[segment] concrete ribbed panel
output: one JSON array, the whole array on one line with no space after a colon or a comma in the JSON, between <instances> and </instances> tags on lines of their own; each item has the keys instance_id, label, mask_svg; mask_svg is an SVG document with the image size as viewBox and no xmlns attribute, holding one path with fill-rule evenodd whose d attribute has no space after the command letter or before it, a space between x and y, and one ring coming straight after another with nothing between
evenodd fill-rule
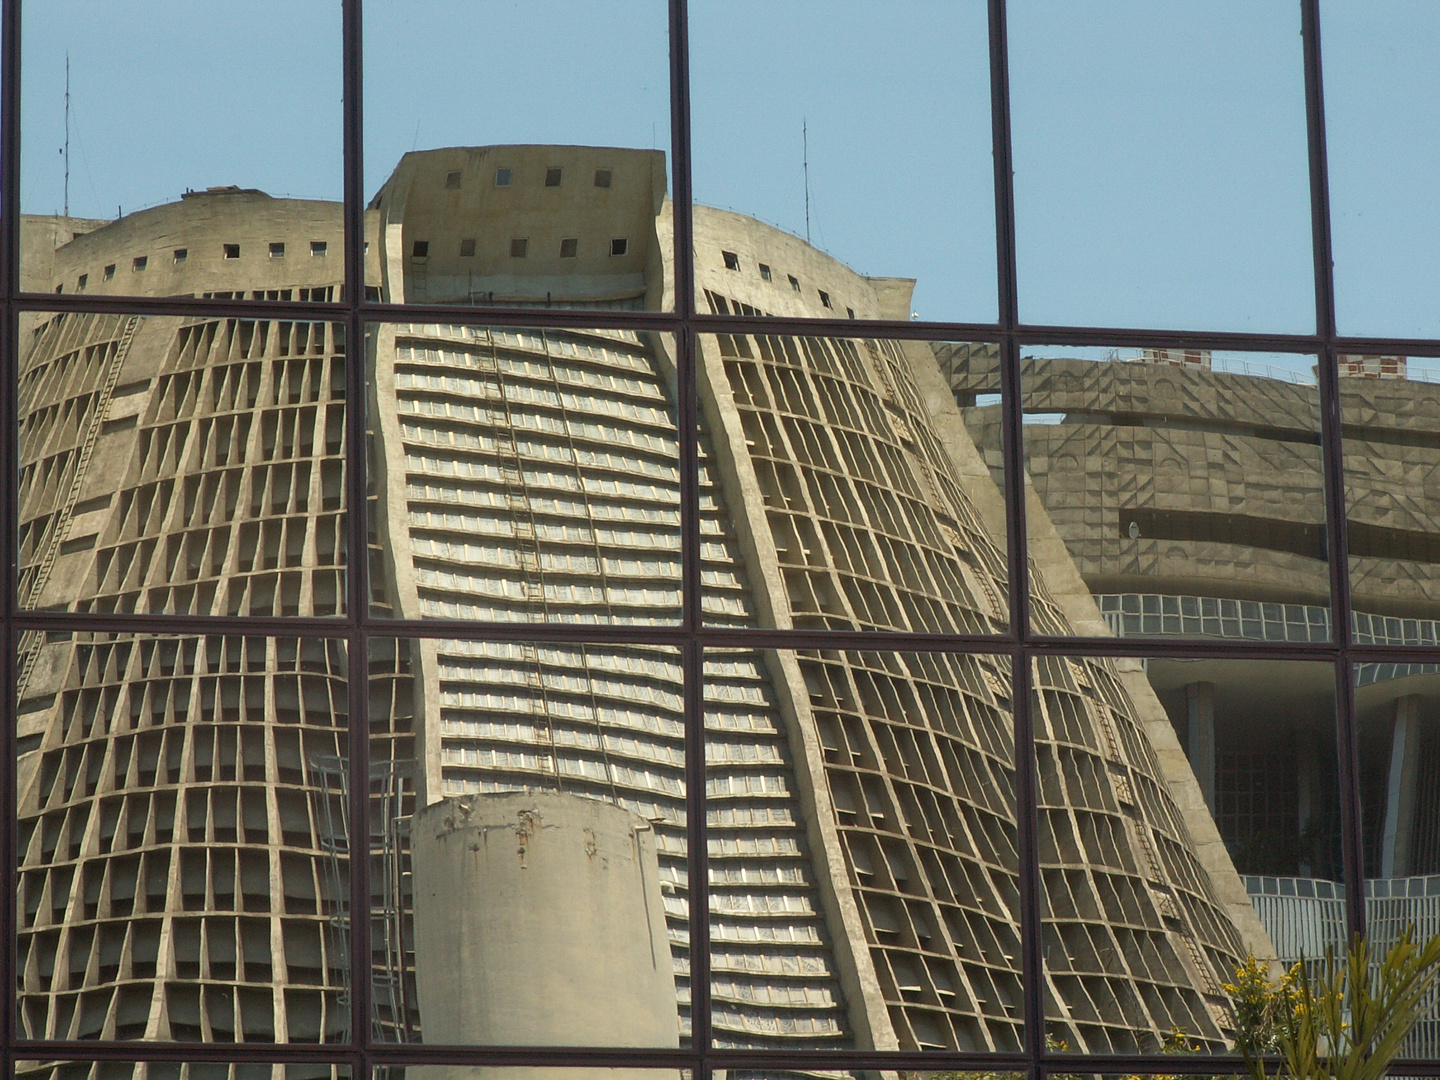
<instances>
[{"instance_id":1,"label":"concrete ribbed panel","mask_svg":"<svg viewBox=\"0 0 1440 1080\"><path fill-rule=\"evenodd\" d=\"M406 513L409 517L419 615L494 620L649 623L679 620L679 479L674 415L644 343L627 331L589 333L404 325L396 328L393 405L404 447Z\"/></svg>"},{"instance_id":2,"label":"concrete ribbed panel","mask_svg":"<svg viewBox=\"0 0 1440 1080\"><path fill-rule=\"evenodd\" d=\"M395 328L394 393L404 447L407 530L421 615L640 623L678 618L679 520L678 459L666 385L649 342L620 332L537 331L404 325ZM650 820L655 828L683 1033L688 1034L690 988L681 670L675 649L440 641L435 646L436 705L428 715L439 734L429 785L432 797L552 788L617 803ZM794 773L774 691L757 655L727 656L706 694L707 741L711 748L712 931L721 955L715 986L717 1040L732 1046L848 1045L850 1036L824 915L811 872ZM702 449L701 527L708 616L734 625L751 619L751 606L732 530Z\"/></svg>"}]
</instances>

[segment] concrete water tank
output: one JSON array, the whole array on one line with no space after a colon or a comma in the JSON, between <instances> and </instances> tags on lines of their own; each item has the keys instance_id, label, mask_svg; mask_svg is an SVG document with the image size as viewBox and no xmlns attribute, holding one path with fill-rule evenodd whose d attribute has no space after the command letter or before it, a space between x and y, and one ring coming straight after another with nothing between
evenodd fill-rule
<instances>
[{"instance_id":1,"label":"concrete water tank","mask_svg":"<svg viewBox=\"0 0 1440 1080\"><path fill-rule=\"evenodd\" d=\"M444 800L416 812L412 825L416 978L422 1037L426 1045L574 1045L676 1048L678 1044L677 1004L653 832L645 819L614 805L569 794L542 792L471 795ZM442 1076L475 1077L477 1070L429 1067L410 1071L434 1080ZM552 1070L523 1069L514 1074L532 1080ZM617 1080L622 1070L594 1070L596 1074ZM568 1069L562 1073L569 1080L591 1070ZM636 1074L654 1080L656 1072Z\"/></svg>"}]
</instances>

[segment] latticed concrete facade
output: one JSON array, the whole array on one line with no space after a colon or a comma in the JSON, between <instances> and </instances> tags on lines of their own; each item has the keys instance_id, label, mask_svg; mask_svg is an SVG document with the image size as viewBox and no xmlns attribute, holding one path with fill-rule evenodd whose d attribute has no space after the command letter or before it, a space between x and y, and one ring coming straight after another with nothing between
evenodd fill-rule
<instances>
[{"instance_id":1,"label":"latticed concrete facade","mask_svg":"<svg viewBox=\"0 0 1440 1080\"><path fill-rule=\"evenodd\" d=\"M344 650L322 641L137 637L26 642L22 691L21 1018L35 1036L331 1040L345 1027L342 794L326 781L327 762L347 757ZM964 653L717 651L706 656L705 708L715 1036L732 1046L1019 1049L1023 1024L1010 659ZM93 611L324 615L337 611L343 592L343 364L361 362L329 326L307 323L62 316L39 322L22 374L24 590L31 605ZM403 617L661 627L679 620L680 493L673 344L661 335L399 323L374 325L364 346L369 378L374 609ZM700 339L703 616L712 625L982 633L1005 630L1004 510L927 347L876 340L731 334ZM1155 700L1106 660L1050 659L1034 670L1049 1008L1054 1035L1078 1050L1152 1048L1175 1026L1210 1047L1223 1046L1229 1013L1220 985L1248 948L1267 949L1235 873L1191 809L1194 779L1157 736ZM667 647L516 641L400 639L368 658L373 761L401 792L395 816L453 794L553 789L620 803L655 827L682 1034L690 1004L681 663ZM661 155L610 149L507 147L409 154L371 206L369 266L381 298L660 308L673 288ZM216 191L106 225L56 252L56 285L104 290L108 267L185 246L157 291L310 295L336 281L282 276L291 254L337 244L339 209ZM696 208L697 285L714 312L886 316L908 305L907 283L863 278L798 240L739 215ZM390 1038L424 1038L411 987L403 854L373 913L377 1023ZM1078 610L1038 585L1036 630L1065 634ZM549 169L582 182L541 184Z\"/></svg>"}]
</instances>

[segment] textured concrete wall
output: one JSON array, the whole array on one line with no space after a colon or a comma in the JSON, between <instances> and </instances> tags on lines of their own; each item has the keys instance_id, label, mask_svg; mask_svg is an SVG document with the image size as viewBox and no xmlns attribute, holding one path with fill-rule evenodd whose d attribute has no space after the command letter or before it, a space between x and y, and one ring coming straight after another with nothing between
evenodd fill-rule
<instances>
[{"instance_id":1,"label":"textured concrete wall","mask_svg":"<svg viewBox=\"0 0 1440 1080\"><path fill-rule=\"evenodd\" d=\"M674 990L653 832L643 819L616 806L576 796L546 792L460 797L432 805L416 814L412 831L417 981L427 1044L678 1046Z\"/></svg>"}]
</instances>

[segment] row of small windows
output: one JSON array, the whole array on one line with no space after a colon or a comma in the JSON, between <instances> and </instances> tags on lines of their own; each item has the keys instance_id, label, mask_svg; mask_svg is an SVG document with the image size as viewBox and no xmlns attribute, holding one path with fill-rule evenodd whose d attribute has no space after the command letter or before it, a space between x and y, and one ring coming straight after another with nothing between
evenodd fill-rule
<instances>
[{"instance_id":1,"label":"row of small windows","mask_svg":"<svg viewBox=\"0 0 1440 1080\"><path fill-rule=\"evenodd\" d=\"M610 168L596 168L593 175L593 187L609 189L612 185L613 172ZM513 169L509 167L497 167L494 176L494 187L505 188L513 185ZM563 171L561 167L546 167L544 178L544 187L558 187L562 185ZM460 189L462 174L458 169L447 173L445 183L446 189Z\"/></svg>"},{"instance_id":2,"label":"row of small windows","mask_svg":"<svg viewBox=\"0 0 1440 1080\"><path fill-rule=\"evenodd\" d=\"M527 258L529 253L529 238L512 238L509 243L509 255L513 258ZM577 258L579 238L561 238L559 249L559 258ZM620 257L628 254L628 237L610 239L609 255L613 257ZM415 240L412 244L412 258L417 260L429 258L430 241L426 240ZM476 256L476 238L462 238L459 247L459 257L468 258Z\"/></svg>"},{"instance_id":3,"label":"row of small windows","mask_svg":"<svg viewBox=\"0 0 1440 1080\"><path fill-rule=\"evenodd\" d=\"M222 248L223 259L228 260L241 258L241 244L223 243ZM272 242L268 244L269 257L277 259L286 257L287 247L285 242ZM310 241L310 253L312 257L326 257L328 253L328 241ZM132 259L132 272L144 272L148 267L149 255L139 255ZM179 265L188 261L189 251L184 247L172 250L172 264ZM105 266L102 271L102 281L109 281L114 278L117 264L112 263ZM83 292L87 288L89 273L78 275L76 291ZM63 285L56 285L55 293L63 293Z\"/></svg>"},{"instance_id":4,"label":"row of small windows","mask_svg":"<svg viewBox=\"0 0 1440 1080\"><path fill-rule=\"evenodd\" d=\"M738 253L727 251L721 251L724 265L727 270L739 272L741 268ZM758 267L761 279L768 282L773 280L773 273L770 266L759 262ZM823 290L816 290L823 306L828 309L833 309L834 305L829 293ZM793 291L802 292L801 283L795 275L787 275L788 281ZM854 309L847 307L848 318L855 319Z\"/></svg>"}]
</instances>

